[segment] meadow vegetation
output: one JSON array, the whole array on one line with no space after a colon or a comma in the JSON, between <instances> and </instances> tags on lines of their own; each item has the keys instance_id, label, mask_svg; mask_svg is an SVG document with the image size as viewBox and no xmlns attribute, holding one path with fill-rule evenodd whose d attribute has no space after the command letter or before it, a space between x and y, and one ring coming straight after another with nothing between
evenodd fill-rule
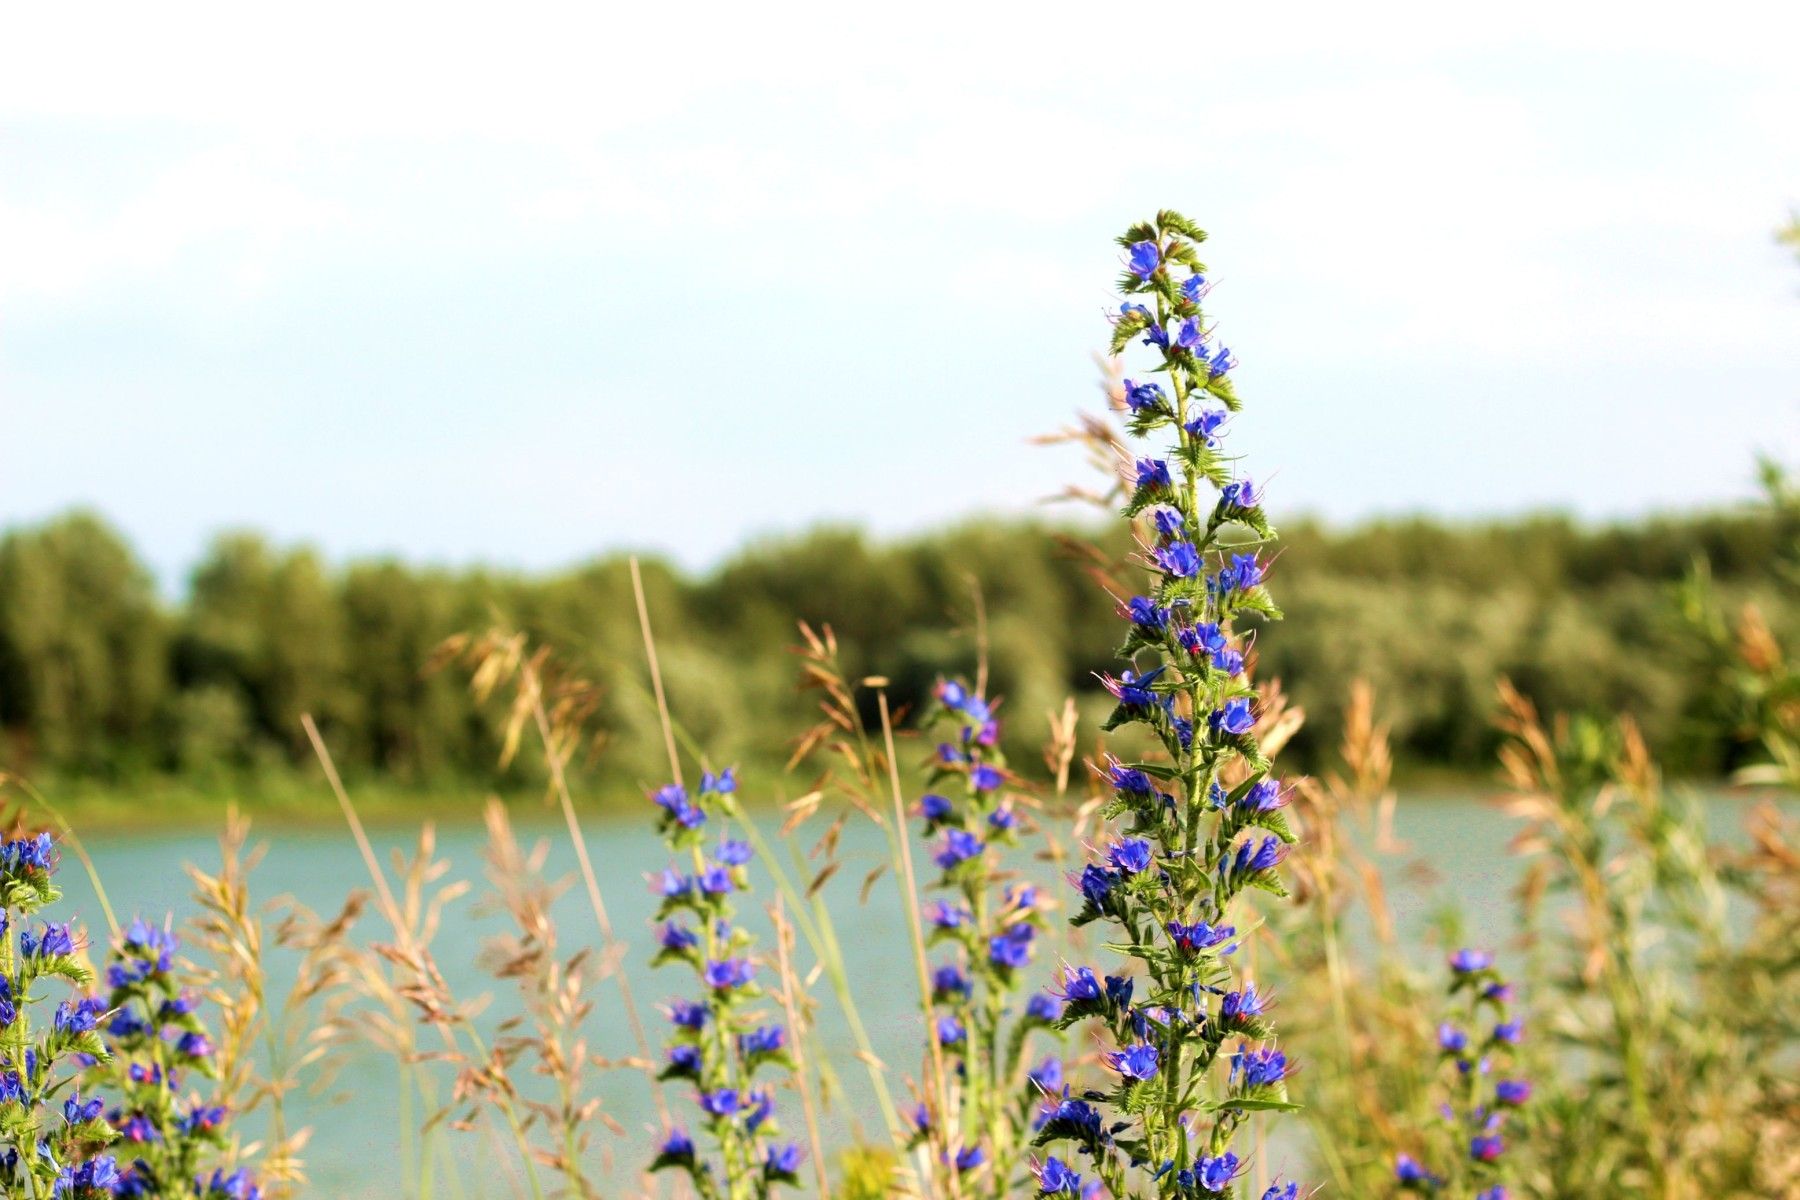
<instances>
[{"instance_id":1,"label":"meadow vegetation","mask_svg":"<svg viewBox=\"0 0 1800 1200\"><path fill-rule=\"evenodd\" d=\"M41 1200L134 1196L242 1200L306 1195L307 1130L292 1128L286 1099L354 1054L388 1059L398 1195L687 1198L1298 1200L1313 1195L1461 1200L1780 1200L1800 1196L1800 842L1789 797L1800 788L1800 674L1793 665L1800 571L1800 502L1772 467L1758 510L1596 531L1553 520L1453 529L1423 522L1277 535L1230 424L1240 407L1191 221L1167 211L1125 232L1105 413L1069 431L1106 471L1092 499L1122 519L1109 529L984 525L886 547L836 532L749 552L702 580L616 562L548 581L365 564L331 572L310 555L229 538L167 609L115 534L76 515L0 543L0 663L9 760L46 780L317 769L359 879L333 911L252 899L257 853L234 812L181 925L114 913L96 874L105 935L58 915L58 870L93 865L53 796L9 773L20 810L0 848L0 1195ZM1467 769L1496 764L1515 833L1512 936L1470 946L1454 909L1424 932L1401 928L1388 897L1402 760ZM468 882L453 881L428 820L410 852L382 860L365 829L365 779L509 782L547 795L578 869L555 879L497 800L486 807L483 907L505 927L475 945ZM896 906L906 934L882 949L911 975L913 1053L902 1062L876 1056L842 947L847 914L824 897L851 823L875 829L884 854L860 882L861 904ZM580 798L596 786L624 795L662 844L642 862L596 864ZM1722 832L1670 765L1757 789L1744 829ZM829 1142L822 1125L855 1071L875 1101L852 1146ZM606 893L641 872L659 905L652 928L615 928ZM475 959L504 1003L453 989L442 962ZM650 1097L658 1126L649 1141L611 1113L627 1089ZM608 1061L592 1050L597 1022L629 1032L630 1053ZM827 1055L817 1032L829 1009L855 1050ZM790 794L774 838L748 806Z\"/></svg>"}]
</instances>

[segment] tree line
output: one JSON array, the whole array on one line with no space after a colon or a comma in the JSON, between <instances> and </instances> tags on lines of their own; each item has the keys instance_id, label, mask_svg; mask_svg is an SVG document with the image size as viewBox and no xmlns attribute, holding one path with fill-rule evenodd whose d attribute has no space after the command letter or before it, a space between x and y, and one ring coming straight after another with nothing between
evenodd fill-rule
<instances>
[{"instance_id":1,"label":"tree line","mask_svg":"<svg viewBox=\"0 0 1800 1200\"><path fill-rule=\"evenodd\" d=\"M126 781L157 772L200 777L292 768L310 758L299 716L312 712L347 770L420 786L493 774L499 743L494 723L456 675L422 670L443 637L499 622L526 630L603 688L600 721L611 741L597 768L638 779L654 778L661 744L640 681L642 656L626 561L615 555L549 574L417 566L389 559L330 564L315 551L240 532L218 537L171 604L123 536L98 515L76 511L0 536L0 769L43 776ZM1739 752L1729 732L1707 718L1706 683L1676 612L1673 589L1701 562L1728 601L1755 599L1791 635L1800 607L1774 566L1790 533L1780 512L1748 509L1592 527L1553 515L1476 524L1410 518L1336 529L1306 519L1285 525L1276 569L1289 620L1259 637L1260 676L1278 675L1310 719L1290 761L1303 767L1336 744L1350 681L1371 680L1403 763L1486 771L1495 737L1490 721L1496 677L1505 675L1548 710L1630 711L1674 768L1701 773L1729 768ZM644 564L675 711L720 759L775 760L812 712L788 653L797 620L833 626L852 670L888 676L898 702L917 702L940 674L970 672L982 641L1023 762L1046 729L1045 714L1073 693L1088 713L1105 711L1094 668L1110 662L1122 630L1111 603L1066 543L1081 530L1035 522L986 520L892 541L837 527L751 545L704 575Z\"/></svg>"}]
</instances>

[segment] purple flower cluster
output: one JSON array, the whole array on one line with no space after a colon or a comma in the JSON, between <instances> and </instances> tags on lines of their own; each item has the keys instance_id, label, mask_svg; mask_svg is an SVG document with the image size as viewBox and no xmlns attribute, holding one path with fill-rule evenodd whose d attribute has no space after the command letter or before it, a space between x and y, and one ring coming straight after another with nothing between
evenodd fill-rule
<instances>
[{"instance_id":1,"label":"purple flower cluster","mask_svg":"<svg viewBox=\"0 0 1800 1200\"><path fill-rule=\"evenodd\" d=\"M200 1185L206 1169L226 1146L226 1109L182 1088L184 1080L209 1078L214 1072L212 1041L197 1014L201 1000L176 971L179 938L170 930L135 918L112 947L105 973L108 1000L92 1003L95 1015L106 1014L103 1032L111 1054L103 1073L104 1083L119 1099L105 1118L118 1137L114 1150L129 1163L117 1174L120 1195L165 1196L198 1191L202 1196L259 1197L254 1178L241 1170L226 1175L215 1167L212 1180Z\"/></svg>"},{"instance_id":2,"label":"purple flower cluster","mask_svg":"<svg viewBox=\"0 0 1800 1200\"><path fill-rule=\"evenodd\" d=\"M80 1084L79 1074L109 1059L99 1025L109 1006L97 996L85 994L93 976L81 960L82 937L67 923L41 920L34 929L31 918L61 897L53 881L60 859L52 836L45 833L0 842L0 938L16 936L16 946L0 957L7 967L0 976L0 1142L0 1194L85 1200L122 1194L124 1183L115 1158L105 1150L115 1133L103 1116L106 1102ZM58 999L47 1020L35 1010L51 995L45 986L55 981L75 990Z\"/></svg>"},{"instance_id":3,"label":"purple flower cluster","mask_svg":"<svg viewBox=\"0 0 1800 1200\"><path fill-rule=\"evenodd\" d=\"M1449 956L1449 998L1455 1012L1439 1025L1435 1039L1445 1079L1443 1100L1434 1132L1449 1131L1450 1145L1433 1145L1432 1167L1407 1152L1396 1155L1394 1175L1402 1190L1429 1194L1448 1189L1483 1200L1507 1200L1507 1189L1502 1177L1506 1127L1511 1114L1531 1099L1530 1081L1509 1075L1512 1048L1522 1040L1524 1026L1510 1015L1514 989L1496 970L1492 953L1464 948Z\"/></svg>"},{"instance_id":4,"label":"purple flower cluster","mask_svg":"<svg viewBox=\"0 0 1800 1200\"><path fill-rule=\"evenodd\" d=\"M998 1181L1011 1174L1021 1138L996 1135L996 1121L1023 1127L1039 1099L1062 1086L1062 1061L1048 1057L1018 1085L1027 1033L1057 1020L1062 1007L1048 994L1033 995L1020 1012L1010 999L1036 958L1043 906L1036 888L1022 884L1002 888L996 878L995 859L1022 831L1001 744L995 703L960 679L939 682L930 721L939 738L927 785L933 789L918 804L925 836L934 838L932 858L940 873L932 887L949 894L926 905L927 943L944 954L931 970L930 1025L944 1070L959 1080L952 1112L935 1111L953 1090L935 1091L919 1111L912 1144L935 1143L942 1159L962 1174L989 1168Z\"/></svg>"},{"instance_id":5,"label":"purple flower cluster","mask_svg":"<svg viewBox=\"0 0 1800 1200\"><path fill-rule=\"evenodd\" d=\"M725 1194L766 1196L773 1184L795 1184L803 1152L794 1144L774 1144L774 1091L754 1079L765 1065L792 1070L784 1027L766 1024L751 1006L760 993L750 934L735 924L732 897L749 889L748 865L754 855L749 844L725 835L711 843L708 832L737 817L735 770L704 774L694 797L676 782L652 793L660 830L674 859L686 858L684 866L669 865L651 881L659 900L656 965L678 961L690 967L703 992L699 1000L674 1000L665 1008L671 1035L660 1079L692 1084L695 1104L717 1148ZM649 1169L684 1171L702 1197L719 1194L714 1164L702 1157L690 1133L678 1125L664 1133Z\"/></svg>"},{"instance_id":6,"label":"purple flower cluster","mask_svg":"<svg viewBox=\"0 0 1800 1200\"><path fill-rule=\"evenodd\" d=\"M1274 538L1263 512L1264 489L1236 471L1222 447L1227 416L1240 408L1230 376L1236 362L1200 309L1209 289L1195 247L1204 235L1178 214L1164 212L1119 239L1128 256L1119 286L1128 295L1114 323L1113 354L1137 342L1154 350L1152 363L1124 385L1118 400L1132 436L1170 438L1166 450L1137 455L1125 476L1126 504L1148 577L1143 593L1121 600L1124 669L1102 680L1116 702L1105 729L1139 729L1149 745L1141 760L1106 763L1111 800L1101 811L1114 828L1071 881L1080 900L1074 923L1110 922L1128 961L1113 974L1074 964L1063 973L1061 1025L1091 1021L1114 1047L1100 1056L1113 1075L1110 1088L1048 1105L1035 1144L1070 1142L1111 1196L1228 1196L1244 1168L1231 1142L1250 1112L1286 1109L1294 1065L1272 1041L1268 999L1232 969L1242 921L1233 912L1246 888L1285 896L1281 868L1293 836L1286 815L1287 794L1257 742L1259 712L1245 619L1276 619L1262 547ZM1036 1172L1042 1195L1082 1195L1085 1174L1063 1153L1043 1160ZM1263 1200L1294 1200L1300 1186L1285 1182L1266 1189ZM1216 1064L1225 1074L1222 1084L1202 1084ZM1221 1097L1204 1108L1189 1106L1207 1093Z\"/></svg>"}]
</instances>

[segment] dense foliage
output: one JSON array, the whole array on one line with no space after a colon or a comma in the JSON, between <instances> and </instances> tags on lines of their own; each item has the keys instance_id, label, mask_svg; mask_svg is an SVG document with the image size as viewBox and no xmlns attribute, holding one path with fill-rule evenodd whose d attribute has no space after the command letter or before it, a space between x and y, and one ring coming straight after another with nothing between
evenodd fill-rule
<instances>
[{"instance_id":1,"label":"dense foliage","mask_svg":"<svg viewBox=\"0 0 1800 1200\"><path fill-rule=\"evenodd\" d=\"M614 741L605 762L635 781L655 771L658 738L627 670L637 638L624 562L610 559L545 577L364 562L332 569L310 550L278 548L248 533L221 538L194 572L180 604L166 604L122 536L92 515L72 514L0 537L0 768L105 780L171 771L192 778L290 765L308 756L298 715L313 712L350 770L424 784L488 769L495 736L459 683L419 669L442 637L501 617L570 653L605 689L603 717ZM1551 516L1480 526L1412 520L1334 531L1302 520L1284 525L1283 600L1294 627L1264 650L1262 675L1281 678L1310 720L1290 754L1307 768L1340 739L1348 682L1366 675L1386 701L1401 762L1483 769L1493 750L1491 680L1505 674L1545 709L1611 712L1629 706L1671 770L1710 771L1735 765L1742 751L1703 720L1708 680L1689 669L1686 632L1672 619L1667 590L1703 559L1726 601L1757 597L1777 634L1791 633L1800 611L1769 565L1793 538L1791 517L1758 510L1588 529ZM1063 528L991 521L884 544L838 528L752 547L697 579L652 564L647 581L655 609L692 633L667 664L672 696L715 735L719 754L765 761L808 706L788 686L787 644L796 618L831 624L851 670L880 669L892 678L896 704L923 703L935 678L972 668L973 583L987 604L993 690L1013 699L1015 747L1042 741L1044 713L1073 691L1097 717L1109 703L1090 671L1112 651L1116 632ZM1118 533L1099 534L1108 559L1129 549Z\"/></svg>"}]
</instances>

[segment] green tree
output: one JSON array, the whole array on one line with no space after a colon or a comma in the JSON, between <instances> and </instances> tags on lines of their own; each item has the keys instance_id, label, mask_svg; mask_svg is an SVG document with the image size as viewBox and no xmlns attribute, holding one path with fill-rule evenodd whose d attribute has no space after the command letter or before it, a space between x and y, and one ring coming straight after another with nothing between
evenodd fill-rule
<instances>
[{"instance_id":1,"label":"green tree","mask_svg":"<svg viewBox=\"0 0 1800 1200\"><path fill-rule=\"evenodd\" d=\"M252 740L234 751L245 760L262 756L298 758L307 746L299 719L307 712L334 729L349 726L357 689L346 676L345 614L321 562L311 550L274 551L258 534L232 533L219 538L193 576L190 599L176 649L176 672L183 689L222 688L234 693L246 712Z\"/></svg>"},{"instance_id":2,"label":"green tree","mask_svg":"<svg viewBox=\"0 0 1800 1200\"><path fill-rule=\"evenodd\" d=\"M92 513L74 512L35 528L17 530L0 539L0 725L10 762L28 767L40 762L92 773L113 772L133 765L152 752L157 714L166 692L166 631L150 576L118 533Z\"/></svg>"}]
</instances>

